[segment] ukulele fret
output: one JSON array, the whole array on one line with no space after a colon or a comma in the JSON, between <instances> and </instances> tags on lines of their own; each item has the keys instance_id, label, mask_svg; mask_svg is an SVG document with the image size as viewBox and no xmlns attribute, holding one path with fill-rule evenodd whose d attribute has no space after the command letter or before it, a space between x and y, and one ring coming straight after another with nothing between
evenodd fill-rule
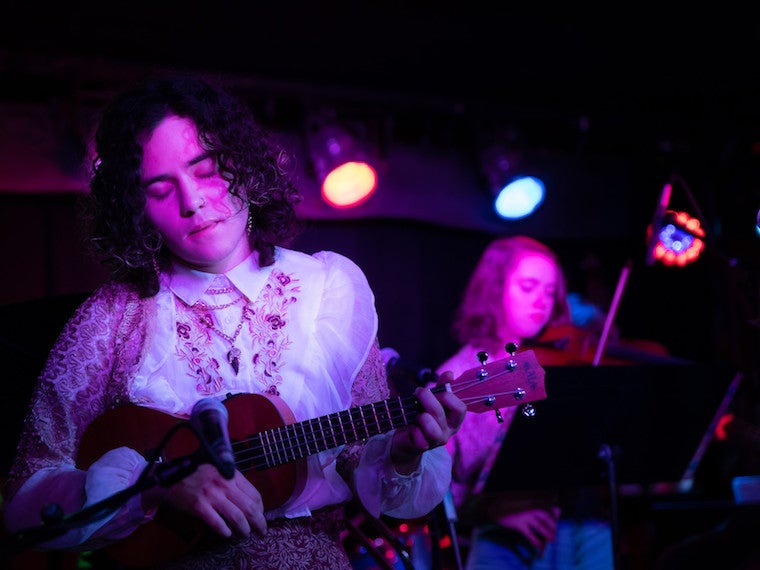
<instances>
[{"instance_id":1,"label":"ukulele fret","mask_svg":"<svg viewBox=\"0 0 760 570\"><path fill-rule=\"evenodd\" d=\"M336 414L332 414L327 416L327 421L330 433L332 439L332 443L331 447L335 447L338 445L336 435L336 433L333 426L333 421L332 421Z\"/></svg>"},{"instance_id":2,"label":"ukulele fret","mask_svg":"<svg viewBox=\"0 0 760 570\"><path fill-rule=\"evenodd\" d=\"M319 418L313 418L305 422L309 427L310 432L313 438L314 447L317 452L322 450L325 444L324 439L324 435L320 427Z\"/></svg>"},{"instance_id":3,"label":"ukulele fret","mask_svg":"<svg viewBox=\"0 0 760 570\"><path fill-rule=\"evenodd\" d=\"M325 423L327 421L329 425L329 416L323 416L316 419L315 423L318 429L317 432L321 438L318 448L322 451L329 448L330 444L327 439L327 435L328 435Z\"/></svg>"},{"instance_id":4,"label":"ukulele fret","mask_svg":"<svg viewBox=\"0 0 760 570\"><path fill-rule=\"evenodd\" d=\"M408 425L413 420L407 418L406 410L404 406L402 405L398 407L401 414L401 420L403 424L404 425Z\"/></svg>"},{"instance_id":5,"label":"ukulele fret","mask_svg":"<svg viewBox=\"0 0 760 570\"><path fill-rule=\"evenodd\" d=\"M376 435L379 431L379 422L377 413L377 409L375 404L370 404L370 408L372 413L372 417L373 423L369 426L372 430L370 435Z\"/></svg>"},{"instance_id":6,"label":"ukulele fret","mask_svg":"<svg viewBox=\"0 0 760 570\"><path fill-rule=\"evenodd\" d=\"M358 412L361 427L364 429L364 434L363 439L367 439L369 436L369 432L365 415L365 406L361 406L357 408L357 414Z\"/></svg>"},{"instance_id":7,"label":"ukulele fret","mask_svg":"<svg viewBox=\"0 0 760 570\"><path fill-rule=\"evenodd\" d=\"M384 404L384 409L386 421L384 428L381 428L383 432L391 430L395 427L391 411L389 404L390 400L386 400L382 403Z\"/></svg>"},{"instance_id":8,"label":"ukulele fret","mask_svg":"<svg viewBox=\"0 0 760 570\"><path fill-rule=\"evenodd\" d=\"M354 422L354 419L352 413L351 415L351 410L346 410L346 416L348 416L348 422L351 427L351 433L353 433L353 440L358 442L361 438L357 432L356 434L356 422Z\"/></svg>"},{"instance_id":9,"label":"ukulele fret","mask_svg":"<svg viewBox=\"0 0 760 570\"><path fill-rule=\"evenodd\" d=\"M319 449L319 444L317 444L317 439L314 430L313 426L307 422L302 422L301 425L301 433L303 434L303 438L306 443L306 449L312 453L316 453Z\"/></svg>"},{"instance_id":10,"label":"ukulele fret","mask_svg":"<svg viewBox=\"0 0 760 570\"><path fill-rule=\"evenodd\" d=\"M295 460L303 456L300 450L293 446L293 442L299 442L296 431L297 429L297 424L295 425L289 425L285 426L286 441L288 445L284 449L284 453L286 460ZM299 450L299 454L295 453ZM290 455L287 455L289 451Z\"/></svg>"},{"instance_id":11,"label":"ukulele fret","mask_svg":"<svg viewBox=\"0 0 760 570\"><path fill-rule=\"evenodd\" d=\"M295 423L296 427L300 426L301 432L301 438L303 442L301 457L310 455L313 453L315 453L310 446L310 443L312 443L306 433L305 426L301 423L297 424Z\"/></svg>"},{"instance_id":12,"label":"ukulele fret","mask_svg":"<svg viewBox=\"0 0 760 570\"><path fill-rule=\"evenodd\" d=\"M349 420L351 424L354 437L354 441L358 441L365 438L366 435L357 430L357 426L361 428L363 425L361 411L359 408L351 408L346 411L347 415L348 413Z\"/></svg>"},{"instance_id":13,"label":"ukulele fret","mask_svg":"<svg viewBox=\"0 0 760 570\"><path fill-rule=\"evenodd\" d=\"M350 420L350 416L345 410L338 413L338 418L340 423L341 429L342 439L341 443L344 444L355 441L355 432L353 432L353 426Z\"/></svg>"}]
</instances>

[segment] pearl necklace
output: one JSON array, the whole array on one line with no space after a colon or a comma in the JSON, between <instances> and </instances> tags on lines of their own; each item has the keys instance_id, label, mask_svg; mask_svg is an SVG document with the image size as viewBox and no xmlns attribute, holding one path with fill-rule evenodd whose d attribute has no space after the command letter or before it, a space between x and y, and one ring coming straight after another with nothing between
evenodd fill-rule
<instances>
[{"instance_id":1,"label":"pearl necklace","mask_svg":"<svg viewBox=\"0 0 760 570\"><path fill-rule=\"evenodd\" d=\"M193 306L194 309L200 311L215 310L219 310L227 308L236 304L245 298L241 294L241 296L234 300L225 304L219 305L210 305L202 301L197 301Z\"/></svg>"},{"instance_id":2,"label":"pearl necklace","mask_svg":"<svg viewBox=\"0 0 760 570\"><path fill-rule=\"evenodd\" d=\"M208 288L206 291L207 294L211 294L212 295L229 293L234 291L236 287L232 286L226 286L228 287L218 288Z\"/></svg>"}]
</instances>

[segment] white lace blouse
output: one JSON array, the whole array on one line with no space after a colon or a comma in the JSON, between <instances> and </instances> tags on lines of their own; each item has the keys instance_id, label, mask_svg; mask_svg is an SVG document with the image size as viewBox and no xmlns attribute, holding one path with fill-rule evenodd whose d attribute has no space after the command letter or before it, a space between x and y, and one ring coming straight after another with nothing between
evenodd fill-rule
<instances>
[{"instance_id":1,"label":"white lace blouse","mask_svg":"<svg viewBox=\"0 0 760 570\"><path fill-rule=\"evenodd\" d=\"M63 330L42 373L8 481L4 518L10 531L38 525L42 506L54 501L68 514L108 497L134 483L147 461L134 449L123 447L107 452L85 471L77 466L76 449L86 427L96 416L127 401L186 418L196 401L208 397L220 398L243 393L273 394L283 400L299 422L389 397L377 340L377 318L373 294L362 271L350 259L330 251L310 255L278 247L274 265L260 269L255 254L224 275L207 274L176 266L163 276L159 293L151 299L140 299L123 285L105 285L81 306ZM451 464L444 447L425 452L420 470L407 477L395 472L389 458L391 432L370 438L366 444L333 448L307 457L308 473L303 490L267 513L268 518L306 516L321 507L346 502L354 490L371 513L416 519L433 509L449 488ZM50 547L92 548L128 534L153 514L143 512L137 496L110 515L45 544Z\"/></svg>"}]
</instances>

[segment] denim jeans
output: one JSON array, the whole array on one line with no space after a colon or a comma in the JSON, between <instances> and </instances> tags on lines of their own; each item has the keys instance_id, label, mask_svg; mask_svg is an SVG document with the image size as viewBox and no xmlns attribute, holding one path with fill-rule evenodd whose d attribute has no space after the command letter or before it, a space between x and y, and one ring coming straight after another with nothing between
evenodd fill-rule
<instances>
[{"instance_id":1,"label":"denim jeans","mask_svg":"<svg viewBox=\"0 0 760 570\"><path fill-rule=\"evenodd\" d=\"M614 561L611 528L608 522L597 520L563 520L559 521L556 540L548 544L544 552L539 555L519 534L492 526L474 529L465 566L466 570L510 570L514 569L535 570L613 570Z\"/></svg>"}]
</instances>

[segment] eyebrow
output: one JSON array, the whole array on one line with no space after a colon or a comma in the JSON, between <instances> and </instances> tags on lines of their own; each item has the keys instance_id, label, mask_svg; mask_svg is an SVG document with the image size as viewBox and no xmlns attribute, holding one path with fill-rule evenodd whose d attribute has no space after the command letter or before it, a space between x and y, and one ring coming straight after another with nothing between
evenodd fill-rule
<instances>
[{"instance_id":1,"label":"eyebrow","mask_svg":"<svg viewBox=\"0 0 760 570\"><path fill-rule=\"evenodd\" d=\"M215 154L211 151L205 151L196 157L188 161L187 164L189 166L193 166L213 156ZM155 182L159 182L171 178L167 175L162 174L150 178L146 180L142 181L142 186L146 188Z\"/></svg>"},{"instance_id":2,"label":"eyebrow","mask_svg":"<svg viewBox=\"0 0 760 570\"><path fill-rule=\"evenodd\" d=\"M197 157L193 159L191 159L188 163L188 165L192 166L212 157L215 153L209 150L204 152Z\"/></svg>"}]
</instances>

